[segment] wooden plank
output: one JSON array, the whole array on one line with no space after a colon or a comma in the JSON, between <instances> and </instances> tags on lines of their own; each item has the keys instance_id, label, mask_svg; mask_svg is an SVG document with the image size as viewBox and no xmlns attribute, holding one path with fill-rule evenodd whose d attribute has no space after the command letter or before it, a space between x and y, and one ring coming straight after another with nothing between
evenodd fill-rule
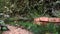
<instances>
[{"instance_id":1,"label":"wooden plank","mask_svg":"<svg viewBox=\"0 0 60 34\"><path fill-rule=\"evenodd\" d=\"M60 18L52 18L44 17L40 17L38 18L34 18L34 21L39 22L57 22L55 23L59 22L60 24Z\"/></svg>"}]
</instances>

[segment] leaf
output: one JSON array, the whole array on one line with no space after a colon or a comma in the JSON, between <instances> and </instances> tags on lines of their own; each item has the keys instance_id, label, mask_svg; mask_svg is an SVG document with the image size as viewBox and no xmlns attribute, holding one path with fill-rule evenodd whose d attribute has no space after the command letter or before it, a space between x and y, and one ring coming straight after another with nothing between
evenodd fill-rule
<instances>
[{"instance_id":1,"label":"leaf","mask_svg":"<svg viewBox=\"0 0 60 34\"><path fill-rule=\"evenodd\" d=\"M2 26L1 29L1 31L5 31L10 30L6 27L8 26Z\"/></svg>"}]
</instances>

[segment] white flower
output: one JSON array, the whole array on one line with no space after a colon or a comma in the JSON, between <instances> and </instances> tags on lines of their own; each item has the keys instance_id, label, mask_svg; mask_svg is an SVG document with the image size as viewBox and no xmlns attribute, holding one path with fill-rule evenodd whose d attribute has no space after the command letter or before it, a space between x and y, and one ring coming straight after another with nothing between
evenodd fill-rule
<instances>
[{"instance_id":1,"label":"white flower","mask_svg":"<svg viewBox=\"0 0 60 34\"><path fill-rule=\"evenodd\" d=\"M5 5L4 8L7 8Z\"/></svg>"},{"instance_id":2,"label":"white flower","mask_svg":"<svg viewBox=\"0 0 60 34\"><path fill-rule=\"evenodd\" d=\"M0 13L0 15L3 15L3 13Z\"/></svg>"},{"instance_id":3,"label":"white flower","mask_svg":"<svg viewBox=\"0 0 60 34\"><path fill-rule=\"evenodd\" d=\"M56 1L56 3L60 3L60 1Z\"/></svg>"},{"instance_id":4,"label":"white flower","mask_svg":"<svg viewBox=\"0 0 60 34\"><path fill-rule=\"evenodd\" d=\"M14 7L14 4L12 4L11 7Z\"/></svg>"},{"instance_id":5,"label":"white flower","mask_svg":"<svg viewBox=\"0 0 60 34\"><path fill-rule=\"evenodd\" d=\"M3 16L9 18L11 16L7 15L5 15Z\"/></svg>"}]
</instances>

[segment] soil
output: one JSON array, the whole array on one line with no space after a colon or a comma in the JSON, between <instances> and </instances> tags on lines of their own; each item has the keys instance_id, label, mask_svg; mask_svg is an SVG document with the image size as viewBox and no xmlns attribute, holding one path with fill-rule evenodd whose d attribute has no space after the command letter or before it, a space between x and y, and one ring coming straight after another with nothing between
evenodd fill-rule
<instances>
[{"instance_id":1,"label":"soil","mask_svg":"<svg viewBox=\"0 0 60 34\"><path fill-rule=\"evenodd\" d=\"M1 34L33 34L33 33L25 29L14 27L16 26L7 25L7 26L9 29L9 31L5 31Z\"/></svg>"}]
</instances>

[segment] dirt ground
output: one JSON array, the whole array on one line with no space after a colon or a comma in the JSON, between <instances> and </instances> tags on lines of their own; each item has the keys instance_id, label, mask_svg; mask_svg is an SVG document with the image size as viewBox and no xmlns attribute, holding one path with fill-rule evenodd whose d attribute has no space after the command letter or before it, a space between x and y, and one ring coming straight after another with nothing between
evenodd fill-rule
<instances>
[{"instance_id":1,"label":"dirt ground","mask_svg":"<svg viewBox=\"0 0 60 34\"><path fill-rule=\"evenodd\" d=\"M9 31L5 31L1 34L33 34L33 33L28 31L28 30L20 28L18 28L14 26L7 25L7 27L11 30Z\"/></svg>"}]
</instances>

